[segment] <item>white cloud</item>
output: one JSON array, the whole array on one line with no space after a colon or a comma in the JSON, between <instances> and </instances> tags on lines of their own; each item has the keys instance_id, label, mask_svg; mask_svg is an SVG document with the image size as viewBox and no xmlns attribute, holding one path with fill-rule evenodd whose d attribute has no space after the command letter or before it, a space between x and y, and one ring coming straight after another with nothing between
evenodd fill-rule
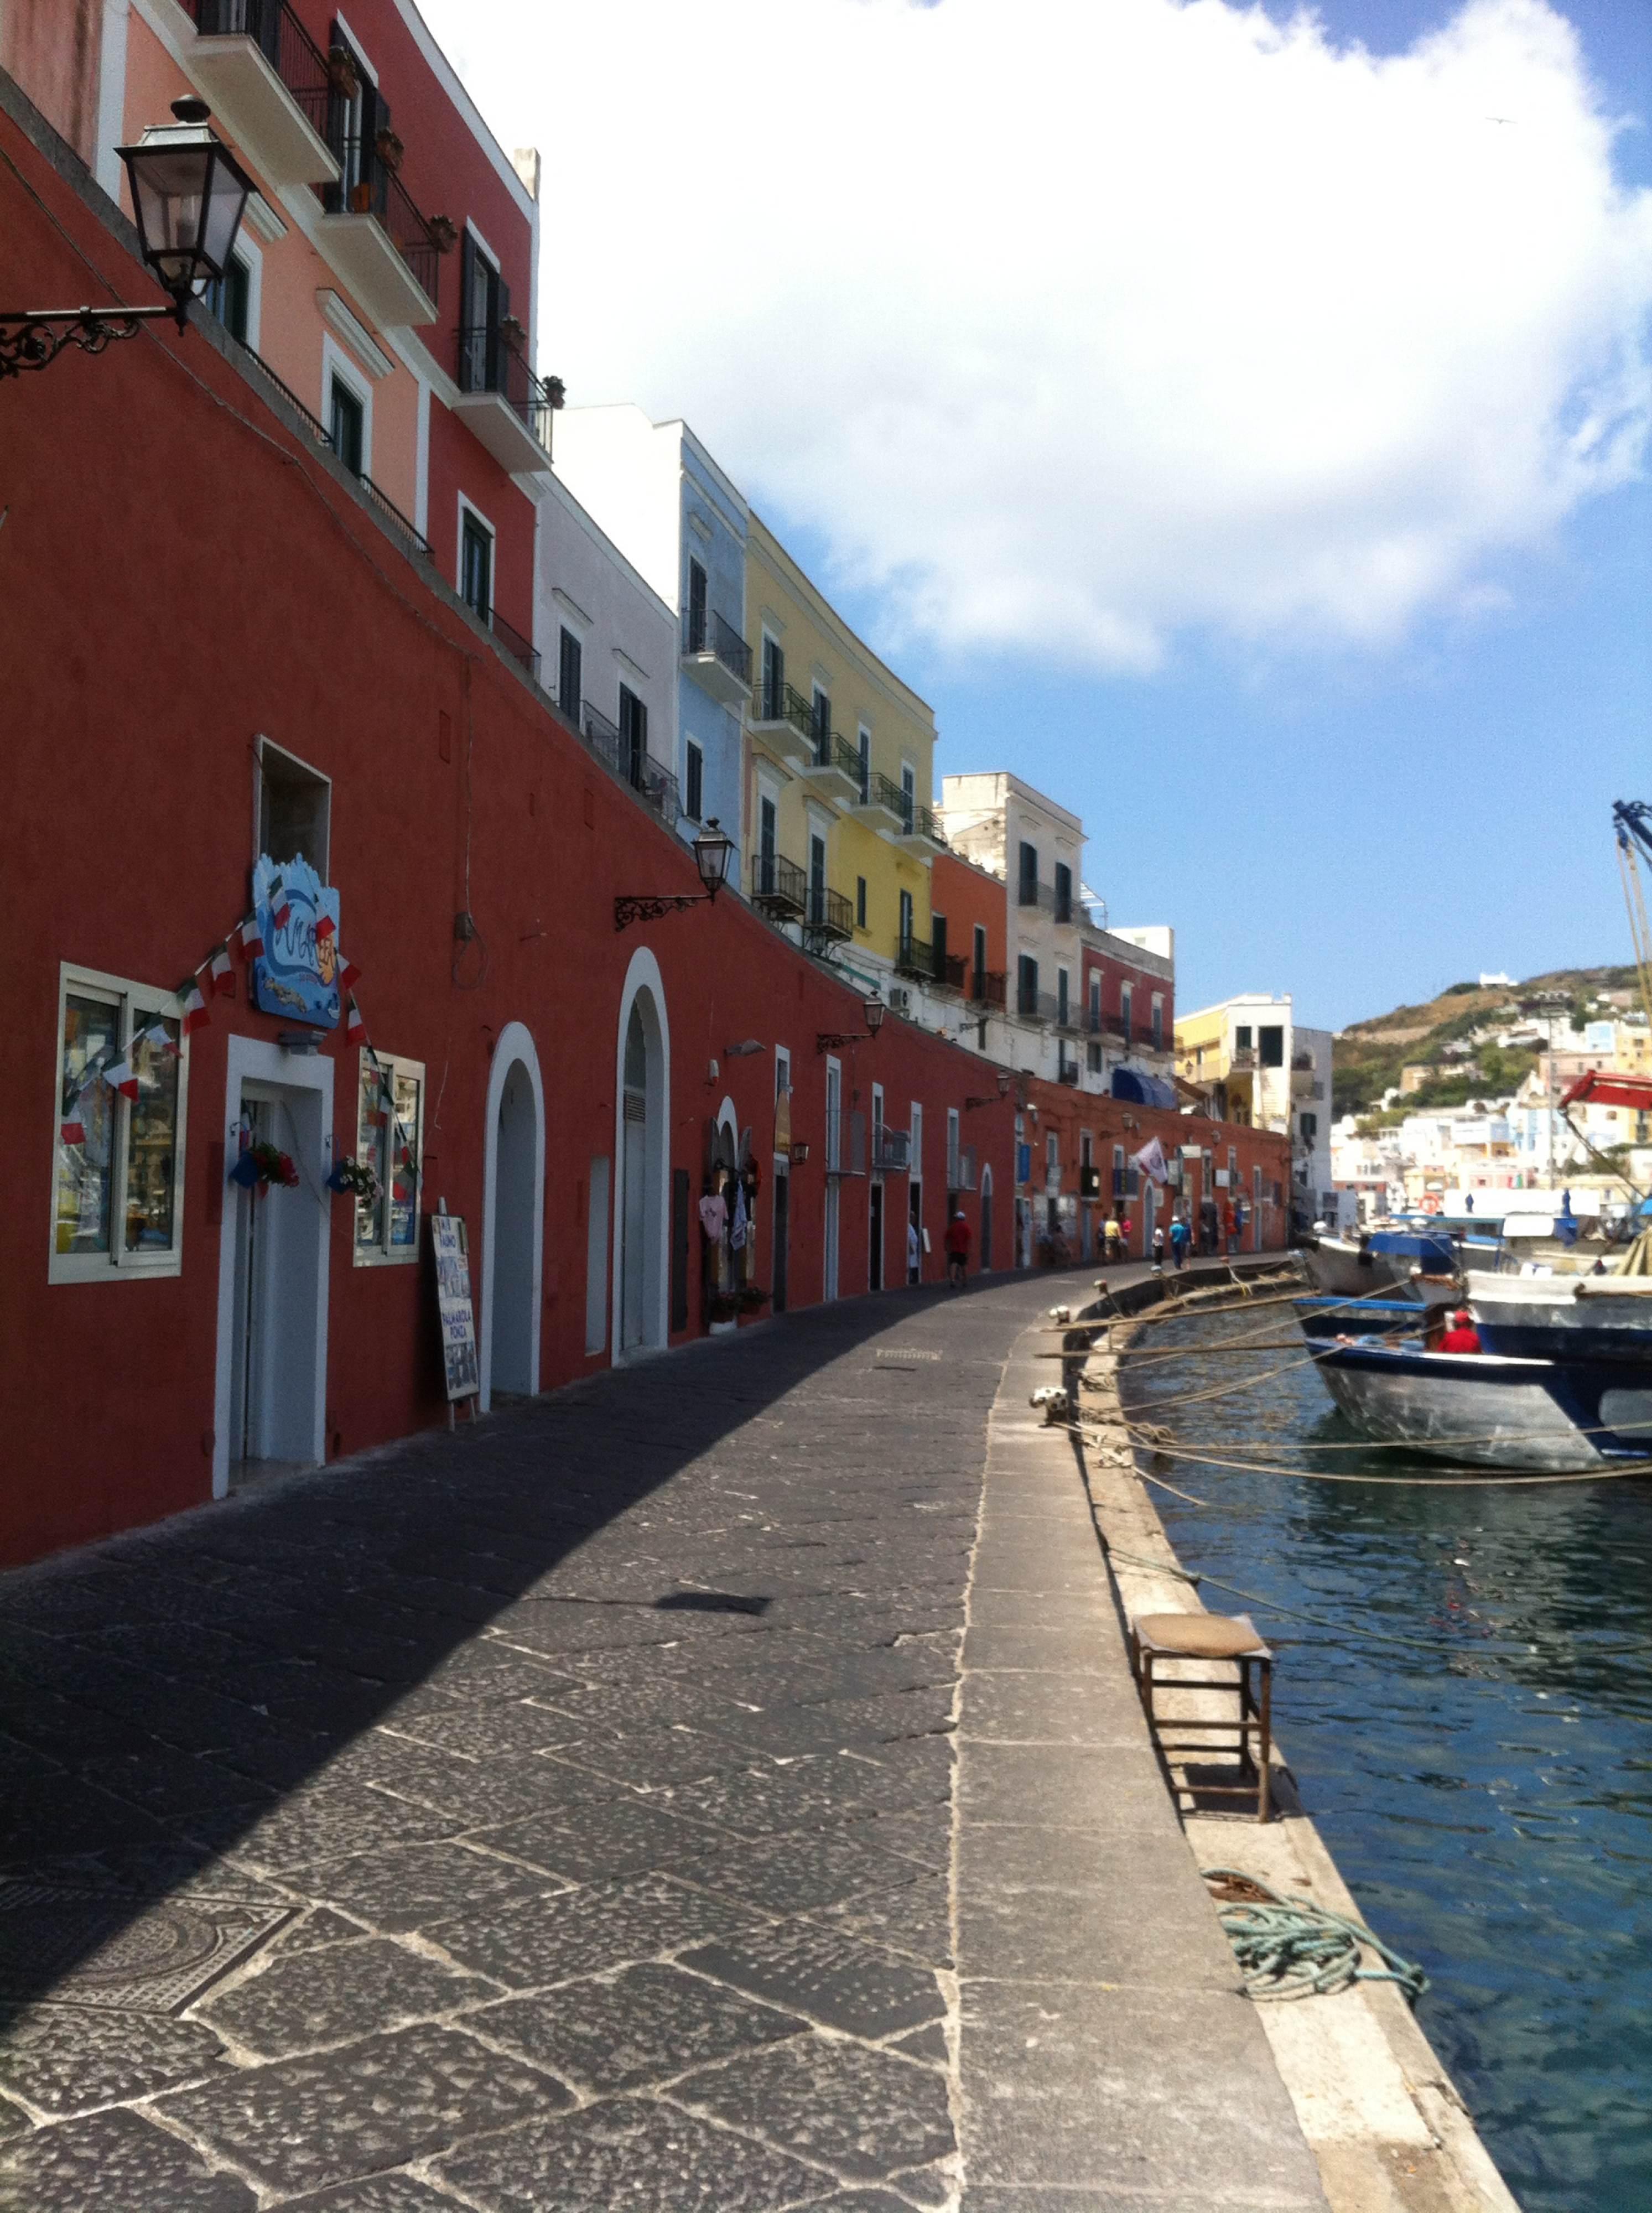
<instances>
[{"instance_id":1,"label":"white cloud","mask_svg":"<svg viewBox=\"0 0 1652 2213\"><path fill-rule=\"evenodd\" d=\"M1639 471L1648 430L1649 381L1641 339L1652 294L1652 195L1614 187L1610 119L1586 76L1574 32L1540 0L1475 0L1401 57L1335 47L1309 17L1287 28L1218 0L614 0L547 9L539 0L428 0L430 18L508 143L537 142L546 160L539 350L579 402L634 398L657 416L685 413L748 494L820 529L841 578L882 590L896 627L948 649L1030 649L1100 667L1151 668L1186 627L1277 643L1384 643L1422 612L1472 605L1500 552L1539 542L1573 507Z\"/></svg>"}]
</instances>

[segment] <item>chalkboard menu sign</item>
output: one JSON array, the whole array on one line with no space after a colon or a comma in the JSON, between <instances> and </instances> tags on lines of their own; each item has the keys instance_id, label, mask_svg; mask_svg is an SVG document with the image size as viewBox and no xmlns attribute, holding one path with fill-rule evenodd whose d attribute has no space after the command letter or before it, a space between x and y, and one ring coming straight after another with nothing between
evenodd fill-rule
<instances>
[{"instance_id":1,"label":"chalkboard menu sign","mask_svg":"<svg viewBox=\"0 0 1652 2213\"><path fill-rule=\"evenodd\" d=\"M441 1212L430 1216L447 1395L450 1402L479 1395L479 1375L464 1219Z\"/></svg>"}]
</instances>

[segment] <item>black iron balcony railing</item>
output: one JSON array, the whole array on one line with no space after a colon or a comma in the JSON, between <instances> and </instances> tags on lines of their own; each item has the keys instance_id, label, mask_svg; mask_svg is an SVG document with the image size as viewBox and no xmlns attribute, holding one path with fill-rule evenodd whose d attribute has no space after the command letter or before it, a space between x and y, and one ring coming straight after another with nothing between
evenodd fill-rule
<instances>
[{"instance_id":1,"label":"black iron balcony railing","mask_svg":"<svg viewBox=\"0 0 1652 2213\"><path fill-rule=\"evenodd\" d=\"M667 827L675 831L681 810L679 783L674 774L643 749L632 745L612 720L587 701L582 710L582 735L588 747L611 775L638 794Z\"/></svg>"},{"instance_id":2,"label":"black iron balcony railing","mask_svg":"<svg viewBox=\"0 0 1652 2213\"><path fill-rule=\"evenodd\" d=\"M1077 1063L1068 1059L1064 1056L1058 1059L1057 1076L1058 1083L1076 1087L1080 1079L1080 1071Z\"/></svg>"},{"instance_id":3,"label":"black iron balcony railing","mask_svg":"<svg viewBox=\"0 0 1652 2213\"><path fill-rule=\"evenodd\" d=\"M977 1188L977 1158L972 1149L963 1149L956 1152L949 1152L948 1159L947 1186L948 1194L972 1192Z\"/></svg>"},{"instance_id":4,"label":"black iron balcony railing","mask_svg":"<svg viewBox=\"0 0 1652 2213\"><path fill-rule=\"evenodd\" d=\"M1070 999L1064 1002L1058 994L1053 1015L1054 1025L1059 1033L1076 1033L1080 1026L1078 1008Z\"/></svg>"},{"instance_id":5,"label":"black iron balcony railing","mask_svg":"<svg viewBox=\"0 0 1652 2213\"><path fill-rule=\"evenodd\" d=\"M971 1004L1003 1009L1005 1006L1007 978L1003 972L993 972L982 968L970 967L966 989Z\"/></svg>"},{"instance_id":6,"label":"black iron balcony railing","mask_svg":"<svg viewBox=\"0 0 1652 2213\"><path fill-rule=\"evenodd\" d=\"M422 559L430 560L434 558L430 544L408 519L369 476L352 470L354 479L374 506L405 541L408 551ZM332 434L258 354L249 348L242 348L247 359L300 419L302 426L323 450L336 452Z\"/></svg>"},{"instance_id":7,"label":"black iron balcony railing","mask_svg":"<svg viewBox=\"0 0 1652 2213\"><path fill-rule=\"evenodd\" d=\"M759 850L752 857L751 902L778 920L796 920L803 917L808 907L808 887L804 869L777 852Z\"/></svg>"},{"instance_id":8,"label":"black iron balcony railing","mask_svg":"<svg viewBox=\"0 0 1652 2213\"><path fill-rule=\"evenodd\" d=\"M550 451L552 402L546 382L533 375L524 356L497 325L461 326L457 336L457 381L461 393L497 393L516 414L542 448Z\"/></svg>"},{"instance_id":9,"label":"black iron balcony railing","mask_svg":"<svg viewBox=\"0 0 1652 2213\"><path fill-rule=\"evenodd\" d=\"M835 942L848 942L854 934L854 911L849 898L826 887L808 886L803 923L808 934Z\"/></svg>"},{"instance_id":10,"label":"black iron balcony railing","mask_svg":"<svg viewBox=\"0 0 1652 2213\"><path fill-rule=\"evenodd\" d=\"M257 46L317 135L325 137L328 107L328 73L326 58L285 0L182 0L201 36L245 36Z\"/></svg>"},{"instance_id":11,"label":"black iron balcony railing","mask_svg":"<svg viewBox=\"0 0 1652 2213\"><path fill-rule=\"evenodd\" d=\"M752 681L753 651L734 626L715 610L692 607L684 616L684 652L692 655L710 652L746 686Z\"/></svg>"},{"instance_id":12,"label":"black iron balcony railing","mask_svg":"<svg viewBox=\"0 0 1652 2213\"><path fill-rule=\"evenodd\" d=\"M1076 1025L1070 1003L1064 1009L1057 995L1022 985L1017 985L1015 1013L1021 1018L1066 1029L1075 1028Z\"/></svg>"},{"instance_id":13,"label":"black iron balcony railing","mask_svg":"<svg viewBox=\"0 0 1652 2213\"><path fill-rule=\"evenodd\" d=\"M412 277L432 302L438 300L440 255L428 223L398 174L380 155L375 140L329 132L326 140L341 171L338 182L317 188L328 212L371 216L378 221Z\"/></svg>"},{"instance_id":14,"label":"black iron balcony railing","mask_svg":"<svg viewBox=\"0 0 1652 2213\"><path fill-rule=\"evenodd\" d=\"M930 941L907 933L898 939L895 959L895 972L927 982L932 979L934 972L935 948Z\"/></svg>"},{"instance_id":15,"label":"black iron balcony railing","mask_svg":"<svg viewBox=\"0 0 1652 2213\"><path fill-rule=\"evenodd\" d=\"M508 652L525 667L535 681L539 680L539 656L531 642L494 610L482 611L482 619Z\"/></svg>"},{"instance_id":16,"label":"black iron balcony railing","mask_svg":"<svg viewBox=\"0 0 1652 2213\"><path fill-rule=\"evenodd\" d=\"M1018 882L1017 902L1022 908L1033 907L1051 915L1058 924L1071 924L1075 918L1075 901L1070 887L1060 891L1053 885L1024 876Z\"/></svg>"},{"instance_id":17,"label":"black iron balcony railing","mask_svg":"<svg viewBox=\"0 0 1652 2213\"><path fill-rule=\"evenodd\" d=\"M815 747L814 765L820 769L834 769L851 781L858 790L861 787L862 763L858 750L853 747L836 730L816 729L814 734Z\"/></svg>"},{"instance_id":18,"label":"black iron balcony railing","mask_svg":"<svg viewBox=\"0 0 1652 2213\"><path fill-rule=\"evenodd\" d=\"M907 798L904 811L905 834L919 836L943 849L948 846L948 840L937 818L932 809Z\"/></svg>"},{"instance_id":19,"label":"black iron balcony railing","mask_svg":"<svg viewBox=\"0 0 1652 2213\"><path fill-rule=\"evenodd\" d=\"M909 1168L911 1158L911 1137L908 1131L894 1130L885 1125L875 1125L872 1135L871 1164L875 1172L904 1172Z\"/></svg>"},{"instance_id":20,"label":"black iron balcony railing","mask_svg":"<svg viewBox=\"0 0 1652 2213\"><path fill-rule=\"evenodd\" d=\"M872 771L865 781L863 792L863 803L875 804L900 820L905 826L910 827L911 801L900 784L881 771Z\"/></svg>"},{"instance_id":21,"label":"black iron balcony railing","mask_svg":"<svg viewBox=\"0 0 1652 2213\"><path fill-rule=\"evenodd\" d=\"M1086 1008L1082 1027L1091 1035L1107 1035L1117 1039L1127 1045L1131 1042L1134 1033L1132 1024L1121 1013L1104 1012L1095 1008Z\"/></svg>"},{"instance_id":22,"label":"black iron balcony railing","mask_svg":"<svg viewBox=\"0 0 1652 2213\"><path fill-rule=\"evenodd\" d=\"M787 722L813 746L817 734L811 704L788 682L776 684L765 680L759 684L753 710L753 720L759 722Z\"/></svg>"}]
</instances>

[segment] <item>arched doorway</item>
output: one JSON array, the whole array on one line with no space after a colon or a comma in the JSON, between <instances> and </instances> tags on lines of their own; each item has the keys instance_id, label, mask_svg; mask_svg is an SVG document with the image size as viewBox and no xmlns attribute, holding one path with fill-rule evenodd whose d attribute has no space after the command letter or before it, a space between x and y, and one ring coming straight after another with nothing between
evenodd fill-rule
<instances>
[{"instance_id":1,"label":"arched doorway","mask_svg":"<svg viewBox=\"0 0 1652 2213\"><path fill-rule=\"evenodd\" d=\"M482 1406L486 1409L495 1393L533 1394L539 1389L544 1197L544 1092L536 1051L526 1026L513 1021L497 1039L490 1075L485 1131L481 1340L479 1356Z\"/></svg>"},{"instance_id":2,"label":"arched doorway","mask_svg":"<svg viewBox=\"0 0 1652 2213\"><path fill-rule=\"evenodd\" d=\"M979 1266L984 1272L992 1268L993 1182L991 1166L984 1165L981 1171L980 1208Z\"/></svg>"},{"instance_id":3,"label":"arched doorway","mask_svg":"<svg viewBox=\"0 0 1652 2213\"><path fill-rule=\"evenodd\" d=\"M640 949L632 960L621 1003L616 1082L616 1136L617 1189L614 1212L614 1303L613 1341L616 1360L667 1344L669 1240L668 1175L668 1042L658 968L651 954Z\"/></svg>"}]
</instances>

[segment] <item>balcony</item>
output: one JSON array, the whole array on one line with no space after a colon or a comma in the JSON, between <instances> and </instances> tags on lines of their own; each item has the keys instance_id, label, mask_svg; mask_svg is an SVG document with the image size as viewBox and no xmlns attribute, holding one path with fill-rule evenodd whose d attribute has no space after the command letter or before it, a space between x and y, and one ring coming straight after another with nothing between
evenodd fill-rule
<instances>
[{"instance_id":1,"label":"balcony","mask_svg":"<svg viewBox=\"0 0 1652 2213\"><path fill-rule=\"evenodd\" d=\"M485 625L509 654L521 663L537 684L539 680L540 659L531 641L499 615L496 609L478 610Z\"/></svg>"},{"instance_id":2,"label":"balcony","mask_svg":"<svg viewBox=\"0 0 1652 2213\"><path fill-rule=\"evenodd\" d=\"M948 1160L947 1186L948 1196L976 1191L978 1176L976 1155L972 1150L965 1149L949 1153Z\"/></svg>"},{"instance_id":3,"label":"balcony","mask_svg":"<svg viewBox=\"0 0 1652 2213\"><path fill-rule=\"evenodd\" d=\"M1007 978L1003 972L972 968L967 972L966 996L971 1006L993 1009L1001 1013L1005 1009Z\"/></svg>"},{"instance_id":4,"label":"balcony","mask_svg":"<svg viewBox=\"0 0 1652 2213\"><path fill-rule=\"evenodd\" d=\"M285 0L184 0L185 11L193 21L194 34L185 48L185 69L211 107L216 119L268 187L332 184L339 175L339 162L326 141L329 85L326 59Z\"/></svg>"},{"instance_id":5,"label":"balcony","mask_svg":"<svg viewBox=\"0 0 1652 2213\"><path fill-rule=\"evenodd\" d=\"M412 557L428 561L434 558L429 543L409 520L369 476L352 470L357 485ZM325 451L336 452L332 434L264 360L250 348L242 348L243 357L296 415L303 429Z\"/></svg>"},{"instance_id":6,"label":"balcony","mask_svg":"<svg viewBox=\"0 0 1652 2213\"><path fill-rule=\"evenodd\" d=\"M744 704L750 695L753 652L738 631L717 612L691 608L684 619L682 668L718 704L728 708Z\"/></svg>"},{"instance_id":7,"label":"balcony","mask_svg":"<svg viewBox=\"0 0 1652 2213\"><path fill-rule=\"evenodd\" d=\"M674 775L639 747L628 741L615 723L587 702L582 710L582 729L586 743L610 775L635 791L667 828L675 831L680 810L678 781Z\"/></svg>"},{"instance_id":8,"label":"balcony","mask_svg":"<svg viewBox=\"0 0 1652 2213\"><path fill-rule=\"evenodd\" d=\"M905 818L897 842L907 850L923 852L933 848L948 849L948 840L937 818L932 809L914 801L907 802L904 792Z\"/></svg>"},{"instance_id":9,"label":"balcony","mask_svg":"<svg viewBox=\"0 0 1652 2213\"><path fill-rule=\"evenodd\" d=\"M874 771L868 777L864 790L857 793L850 812L874 829L885 832L905 832L910 807L901 787L884 773Z\"/></svg>"},{"instance_id":10,"label":"balcony","mask_svg":"<svg viewBox=\"0 0 1652 2213\"><path fill-rule=\"evenodd\" d=\"M960 993L965 991L967 966L963 956L948 953L943 943L936 943L908 933L898 940L894 963L896 973L917 980L929 988Z\"/></svg>"},{"instance_id":11,"label":"balcony","mask_svg":"<svg viewBox=\"0 0 1652 2213\"><path fill-rule=\"evenodd\" d=\"M1034 909L1048 915L1058 924L1070 924L1076 920L1075 902L1070 889L1061 893L1054 886L1024 876L1018 883L1017 903L1021 909Z\"/></svg>"},{"instance_id":12,"label":"balcony","mask_svg":"<svg viewBox=\"0 0 1652 2213\"><path fill-rule=\"evenodd\" d=\"M867 1132L865 1113L860 1109L841 1110L826 1117L825 1169L828 1177L863 1176L866 1173Z\"/></svg>"},{"instance_id":13,"label":"balcony","mask_svg":"<svg viewBox=\"0 0 1652 2213\"><path fill-rule=\"evenodd\" d=\"M860 801L862 765L859 754L836 730L816 729L813 758L802 769L803 778L821 796L844 804L856 803Z\"/></svg>"},{"instance_id":14,"label":"balcony","mask_svg":"<svg viewBox=\"0 0 1652 2213\"><path fill-rule=\"evenodd\" d=\"M1076 1087L1080 1081L1080 1070L1077 1063L1066 1058L1064 1052L1058 1060L1057 1081L1061 1084Z\"/></svg>"},{"instance_id":15,"label":"balcony","mask_svg":"<svg viewBox=\"0 0 1652 2213\"><path fill-rule=\"evenodd\" d=\"M875 1173L905 1173L909 1169L911 1159L911 1137L908 1131L899 1131L882 1125L875 1125L872 1132L871 1166Z\"/></svg>"},{"instance_id":16,"label":"balcony","mask_svg":"<svg viewBox=\"0 0 1652 2213\"><path fill-rule=\"evenodd\" d=\"M453 410L502 468L513 474L542 470L550 464L552 411L557 403L552 387L533 375L522 353L499 326L462 326L457 335L456 380L461 393Z\"/></svg>"},{"instance_id":17,"label":"balcony","mask_svg":"<svg viewBox=\"0 0 1652 2213\"><path fill-rule=\"evenodd\" d=\"M818 951L828 944L850 942L854 934L854 910L848 897L823 886L811 886L808 888L803 923L805 946L811 951Z\"/></svg>"},{"instance_id":18,"label":"balcony","mask_svg":"<svg viewBox=\"0 0 1652 2213\"><path fill-rule=\"evenodd\" d=\"M331 147L338 165L338 180L320 192L325 210L316 233L320 251L374 321L382 328L427 325L437 320L440 251L429 225L396 173L381 155L376 143L350 136L333 138Z\"/></svg>"},{"instance_id":19,"label":"balcony","mask_svg":"<svg viewBox=\"0 0 1652 2213\"><path fill-rule=\"evenodd\" d=\"M1018 986L1015 997L1015 1013L1019 1020L1039 1023L1047 1027L1060 1027L1070 1030L1076 1027L1070 1006L1063 1010L1055 994Z\"/></svg>"},{"instance_id":20,"label":"balcony","mask_svg":"<svg viewBox=\"0 0 1652 2213\"><path fill-rule=\"evenodd\" d=\"M777 923L802 921L807 911L808 890L806 874L801 867L777 852L758 852L752 857L750 903Z\"/></svg>"},{"instance_id":21,"label":"balcony","mask_svg":"<svg viewBox=\"0 0 1652 2213\"><path fill-rule=\"evenodd\" d=\"M789 683L771 686L759 683L753 698L750 719L753 733L764 738L771 748L790 765L805 766L813 762L815 751L815 735L812 707Z\"/></svg>"}]
</instances>

